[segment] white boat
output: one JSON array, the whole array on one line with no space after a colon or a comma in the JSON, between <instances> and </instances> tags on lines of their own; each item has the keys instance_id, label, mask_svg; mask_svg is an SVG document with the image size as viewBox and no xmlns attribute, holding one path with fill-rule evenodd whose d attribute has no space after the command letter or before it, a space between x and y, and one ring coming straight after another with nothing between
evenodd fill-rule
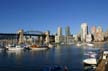
<instances>
[{"instance_id":1,"label":"white boat","mask_svg":"<svg viewBox=\"0 0 108 71\"><path fill-rule=\"evenodd\" d=\"M19 50L23 50L23 48L21 48L11 47L7 49L10 51L14 51Z\"/></svg>"},{"instance_id":2,"label":"white boat","mask_svg":"<svg viewBox=\"0 0 108 71\"><path fill-rule=\"evenodd\" d=\"M19 45L13 46L9 45L5 47L7 48L6 49L10 51L22 50L24 49Z\"/></svg>"},{"instance_id":3,"label":"white boat","mask_svg":"<svg viewBox=\"0 0 108 71\"><path fill-rule=\"evenodd\" d=\"M97 65L100 59L102 59L101 55L102 56L101 54L103 53L99 50L101 49L96 49L92 48L94 49L88 49L86 54L83 55L86 55L87 58L83 60L83 63L86 65Z\"/></svg>"},{"instance_id":4,"label":"white boat","mask_svg":"<svg viewBox=\"0 0 108 71\"><path fill-rule=\"evenodd\" d=\"M55 46L51 44L48 45L49 48L53 48Z\"/></svg>"},{"instance_id":5,"label":"white boat","mask_svg":"<svg viewBox=\"0 0 108 71\"><path fill-rule=\"evenodd\" d=\"M87 46L89 46L93 47L95 45L91 43L87 43Z\"/></svg>"},{"instance_id":6,"label":"white boat","mask_svg":"<svg viewBox=\"0 0 108 71\"><path fill-rule=\"evenodd\" d=\"M96 58L96 55L98 54L92 53L94 54L90 54L91 59L92 58Z\"/></svg>"},{"instance_id":7,"label":"white boat","mask_svg":"<svg viewBox=\"0 0 108 71\"><path fill-rule=\"evenodd\" d=\"M105 48L103 52L104 55L108 55L108 48Z\"/></svg>"},{"instance_id":8,"label":"white boat","mask_svg":"<svg viewBox=\"0 0 108 71\"><path fill-rule=\"evenodd\" d=\"M96 65L97 63L97 62L96 58L90 58L83 60L84 65L85 64L92 65Z\"/></svg>"},{"instance_id":9,"label":"white boat","mask_svg":"<svg viewBox=\"0 0 108 71\"><path fill-rule=\"evenodd\" d=\"M108 51L104 51L103 54L108 55Z\"/></svg>"},{"instance_id":10,"label":"white boat","mask_svg":"<svg viewBox=\"0 0 108 71\"><path fill-rule=\"evenodd\" d=\"M103 60L106 60L108 55L108 50L104 50L103 53Z\"/></svg>"},{"instance_id":11,"label":"white boat","mask_svg":"<svg viewBox=\"0 0 108 71\"><path fill-rule=\"evenodd\" d=\"M77 44L75 45L79 47L83 45L81 43L77 43Z\"/></svg>"}]
</instances>

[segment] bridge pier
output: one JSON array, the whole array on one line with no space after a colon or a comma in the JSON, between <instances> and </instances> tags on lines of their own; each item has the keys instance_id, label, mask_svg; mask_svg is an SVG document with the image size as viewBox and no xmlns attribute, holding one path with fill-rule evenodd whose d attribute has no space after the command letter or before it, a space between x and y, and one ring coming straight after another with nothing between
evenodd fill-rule
<instances>
[{"instance_id":1,"label":"bridge pier","mask_svg":"<svg viewBox=\"0 0 108 71\"><path fill-rule=\"evenodd\" d=\"M48 31L46 32L45 33L46 37L45 38L45 44L49 44L50 42L50 36L49 38L50 32Z\"/></svg>"},{"instance_id":2,"label":"bridge pier","mask_svg":"<svg viewBox=\"0 0 108 71\"><path fill-rule=\"evenodd\" d=\"M19 30L18 33L19 34L18 38L19 36L18 40L18 44L20 44L24 43L24 31L23 30Z\"/></svg>"}]
</instances>

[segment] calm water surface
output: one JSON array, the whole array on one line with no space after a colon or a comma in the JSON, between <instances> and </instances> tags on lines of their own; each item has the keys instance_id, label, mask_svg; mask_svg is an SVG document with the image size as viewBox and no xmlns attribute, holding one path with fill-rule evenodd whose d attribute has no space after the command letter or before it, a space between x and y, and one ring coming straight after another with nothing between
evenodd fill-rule
<instances>
[{"instance_id":1,"label":"calm water surface","mask_svg":"<svg viewBox=\"0 0 108 71\"><path fill-rule=\"evenodd\" d=\"M43 71L42 69L47 66L51 66L56 65L63 66L61 67L67 66L69 71L84 71L83 69L83 65L82 61L84 57L83 52L84 54L84 48L80 47L76 47L75 45L70 46L66 46L62 45L60 46L55 47L57 48L52 48L48 50L38 51L0 51L0 71L25 71L23 70L30 71ZM103 46L100 47L107 47L107 45Z\"/></svg>"}]
</instances>

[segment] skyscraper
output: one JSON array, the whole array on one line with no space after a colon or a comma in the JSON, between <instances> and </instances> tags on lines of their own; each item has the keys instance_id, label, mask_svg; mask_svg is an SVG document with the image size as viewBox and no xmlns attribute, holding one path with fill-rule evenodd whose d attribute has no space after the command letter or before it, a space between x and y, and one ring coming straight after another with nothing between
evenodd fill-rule
<instances>
[{"instance_id":1,"label":"skyscraper","mask_svg":"<svg viewBox=\"0 0 108 71\"><path fill-rule=\"evenodd\" d=\"M86 36L88 33L88 27L87 23L83 23L82 25L81 23L81 41L86 41Z\"/></svg>"},{"instance_id":2,"label":"skyscraper","mask_svg":"<svg viewBox=\"0 0 108 71\"><path fill-rule=\"evenodd\" d=\"M103 30L101 26L98 26L96 32L98 33L102 33L103 31Z\"/></svg>"},{"instance_id":3,"label":"skyscraper","mask_svg":"<svg viewBox=\"0 0 108 71\"><path fill-rule=\"evenodd\" d=\"M102 27L98 26L96 30L95 41L102 42L100 41L104 41L104 36Z\"/></svg>"},{"instance_id":4,"label":"skyscraper","mask_svg":"<svg viewBox=\"0 0 108 71\"><path fill-rule=\"evenodd\" d=\"M57 35L60 36L62 36L62 28L60 27L58 27Z\"/></svg>"},{"instance_id":5,"label":"skyscraper","mask_svg":"<svg viewBox=\"0 0 108 71\"><path fill-rule=\"evenodd\" d=\"M70 31L70 27L68 25L65 29L65 32L66 36L70 36L71 35Z\"/></svg>"},{"instance_id":6,"label":"skyscraper","mask_svg":"<svg viewBox=\"0 0 108 71\"><path fill-rule=\"evenodd\" d=\"M91 29L91 33L93 41L95 40L96 30L97 30L96 26L93 26Z\"/></svg>"},{"instance_id":7,"label":"skyscraper","mask_svg":"<svg viewBox=\"0 0 108 71\"><path fill-rule=\"evenodd\" d=\"M93 35L96 34L96 26L94 26L91 28L91 32Z\"/></svg>"},{"instance_id":8,"label":"skyscraper","mask_svg":"<svg viewBox=\"0 0 108 71\"><path fill-rule=\"evenodd\" d=\"M62 36L62 28L60 27L58 27L57 31L57 35L55 35L55 43L61 43L63 39Z\"/></svg>"}]
</instances>

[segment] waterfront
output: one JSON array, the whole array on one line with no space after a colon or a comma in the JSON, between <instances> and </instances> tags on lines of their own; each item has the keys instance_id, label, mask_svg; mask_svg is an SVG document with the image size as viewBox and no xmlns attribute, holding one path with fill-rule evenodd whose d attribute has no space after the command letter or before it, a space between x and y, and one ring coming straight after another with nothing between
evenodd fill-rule
<instances>
[{"instance_id":1,"label":"waterfront","mask_svg":"<svg viewBox=\"0 0 108 71\"><path fill-rule=\"evenodd\" d=\"M66 66L68 67L68 71L84 71L83 63L82 62L84 57L83 52L84 54L84 49L88 47L83 48L85 47L77 47L74 45L69 46L63 45L59 46L59 44L57 47L46 50L38 51L31 51L33 50L27 51L22 51L24 50L20 51L0 51L0 71L15 71L13 70L18 71L22 71L26 70L27 71L42 71L43 68L47 66L51 66L55 65L62 66L62 67ZM105 45L104 47L103 45L99 48L106 47L108 46Z\"/></svg>"}]
</instances>

